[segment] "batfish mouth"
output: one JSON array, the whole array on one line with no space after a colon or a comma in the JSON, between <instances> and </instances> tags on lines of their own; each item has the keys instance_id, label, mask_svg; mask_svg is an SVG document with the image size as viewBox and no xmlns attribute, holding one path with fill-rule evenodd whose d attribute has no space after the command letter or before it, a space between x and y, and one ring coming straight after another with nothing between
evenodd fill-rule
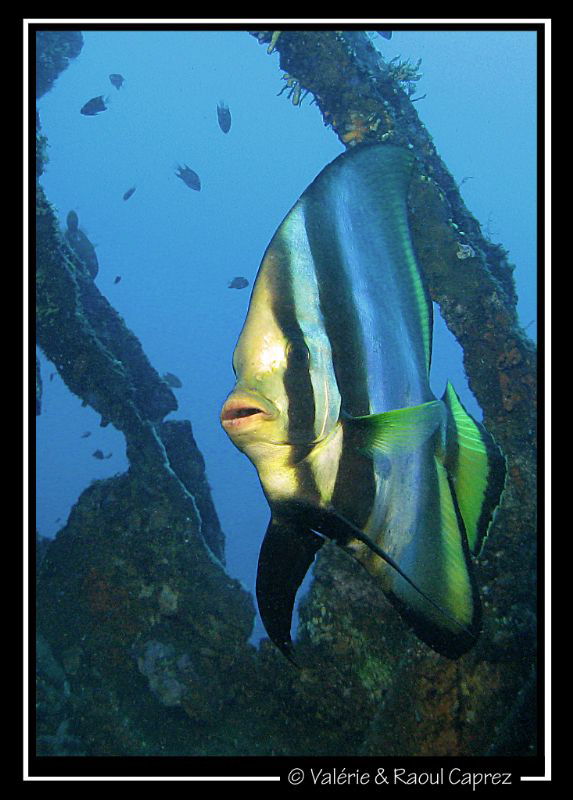
<instances>
[{"instance_id":1,"label":"batfish mouth","mask_svg":"<svg viewBox=\"0 0 573 800\"><path fill-rule=\"evenodd\" d=\"M226 401L222 409L221 416L221 422L224 429L229 433L242 431L252 427L259 422L265 420L270 420L276 418L276 412L269 402L252 396L248 394L243 394L239 395L231 395Z\"/></svg>"}]
</instances>

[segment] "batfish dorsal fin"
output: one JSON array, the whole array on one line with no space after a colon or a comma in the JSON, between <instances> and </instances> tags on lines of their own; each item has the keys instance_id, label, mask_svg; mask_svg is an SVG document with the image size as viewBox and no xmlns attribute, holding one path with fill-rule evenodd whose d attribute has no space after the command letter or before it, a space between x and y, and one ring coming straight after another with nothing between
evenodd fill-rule
<instances>
[{"instance_id":1,"label":"batfish dorsal fin","mask_svg":"<svg viewBox=\"0 0 573 800\"><path fill-rule=\"evenodd\" d=\"M324 542L322 538L295 520L279 516L272 516L259 555L256 588L257 601L262 621L270 638L290 661L296 665L290 633L295 596L318 550Z\"/></svg>"}]
</instances>

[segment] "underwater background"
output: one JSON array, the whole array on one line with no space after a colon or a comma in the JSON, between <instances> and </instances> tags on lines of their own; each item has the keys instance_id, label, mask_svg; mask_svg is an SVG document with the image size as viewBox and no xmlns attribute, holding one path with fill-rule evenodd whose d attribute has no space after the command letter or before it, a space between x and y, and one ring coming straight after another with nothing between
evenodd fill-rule
<instances>
[{"instance_id":1,"label":"underwater background","mask_svg":"<svg viewBox=\"0 0 573 800\"><path fill-rule=\"evenodd\" d=\"M345 149L308 94L297 106L279 63L279 46L268 55L269 41L242 31L86 30L81 49L37 103L46 157L40 181L64 236L72 210L97 254L98 270L93 282L141 344L144 354L174 393L178 408L161 415L167 420L190 420L213 500L208 512L221 523L211 541L225 563L226 573L246 590L239 637L256 646L265 632L246 595L253 595L257 560L269 513L254 467L231 445L218 420L222 404L234 382L230 359L246 314L251 288L265 248L284 216L320 169ZM395 30L390 40L372 33L369 40L386 61L421 62L410 99L485 238L507 250L517 294L518 321L529 339L535 341L537 320L536 209L536 35L534 31ZM161 630L177 616L179 588L151 568L140 588L158 603L150 635L136 635L134 620L117 632L109 650L120 672L128 663L148 692L147 708L135 727L137 697L120 700L121 689L107 687L108 721L121 706L126 733L104 739L76 725L68 702L89 663L76 640L63 641L57 615L45 628L39 647L52 667L52 683L45 693L39 752L45 754L257 754L261 737L237 724L238 733L210 733L210 744L198 746L195 732L179 746L189 720L203 728L221 715L223 705L237 721L245 699L206 699L198 688L217 647L202 641L197 663ZM86 487L125 472L129 466L124 435L92 408L88 398L70 392L53 363L37 348L42 383L41 412L37 417L36 530L51 540L66 525L72 508ZM461 348L443 322L436 305L431 385L439 397L450 378L469 411L481 420L483 414L464 377ZM107 571L88 563L80 589L105 623L123 601ZM397 679L398 667L364 659L361 669L361 702L380 704ZM486 718L474 721L479 731L462 744L446 739L424 754L487 754ZM289 754L300 748L294 731L290 741L275 742L269 752ZM200 177L200 190L184 183L175 172L185 165ZM319 753L347 752L348 740L318 744ZM249 666L241 665L249 704L257 704ZM94 115L79 112L89 100L101 96L105 108ZM217 106L230 109L231 127L225 133L218 121ZM173 715L169 732L154 728L158 712ZM509 754L534 754L520 738L514 750L500 733ZM280 669L280 657L268 649L263 654L267 669ZM379 746L377 721L360 753ZM510 684L511 708L522 708L515 682ZM53 686L68 687L58 710ZM237 276L247 278L249 286L228 286ZM84 534L94 542L84 511ZM94 495L93 506L114 501ZM97 691L92 687L91 709L99 703ZM111 83L109 75L123 76L120 86ZM234 667L224 657L217 670ZM131 635L128 653L119 650ZM341 645L338 654L342 662L348 654ZM221 647L229 632L219 633ZM404 690L407 669L399 680ZM303 687L297 701L304 706ZM137 516L137 502L128 513Z\"/></svg>"}]
</instances>

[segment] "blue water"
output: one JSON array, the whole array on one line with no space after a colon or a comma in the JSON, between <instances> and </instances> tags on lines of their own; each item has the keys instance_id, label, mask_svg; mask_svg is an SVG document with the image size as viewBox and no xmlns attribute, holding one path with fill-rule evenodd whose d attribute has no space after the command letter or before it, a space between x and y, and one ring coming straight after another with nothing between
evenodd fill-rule
<instances>
[{"instance_id":1,"label":"blue water","mask_svg":"<svg viewBox=\"0 0 573 800\"><path fill-rule=\"evenodd\" d=\"M138 338L157 372L174 372L184 385L175 391L180 407L170 418L189 418L204 457L216 507L225 533L228 571L253 592L259 548L270 516L253 466L232 445L218 424L220 408L234 381L230 359L247 310L250 289L228 289L229 280L238 275L253 281L266 245L285 214L322 167L344 149L308 97L301 107L294 107L283 93L278 53L270 54L247 32L148 32L85 32L83 50L38 104L44 133L49 139L49 162L41 180L64 228L68 211L74 208L85 231L96 247L100 268L96 283ZM536 339L536 44L533 32L426 32L395 32L392 40L379 39L383 56L422 61L416 108L439 152L460 186L465 202L491 239L509 249L519 296L519 317L531 338ZM44 388L42 414L37 419L37 528L41 534L53 537L66 520L73 502L90 482L127 469L123 436L111 426L99 428L100 417L68 391L51 364L40 354ZM432 383L439 396L449 376L471 413L482 415L464 380L460 348L436 314ZM187 164L201 177L202 191L192 191L174 175L177 164ZM107 111L88 118L78 111L92 96L110 97ZM225 135L218 126L216 108L223 99L233 115L231 130ZM126 81L119 91L109 82L109 73L121 73ZM91 454L97 449L114 454L108 460L96 460ZM127 202L121 198L132 185L137 190ZM263 631L258 622L254 638Z\"/></svg>"}]
</instances>

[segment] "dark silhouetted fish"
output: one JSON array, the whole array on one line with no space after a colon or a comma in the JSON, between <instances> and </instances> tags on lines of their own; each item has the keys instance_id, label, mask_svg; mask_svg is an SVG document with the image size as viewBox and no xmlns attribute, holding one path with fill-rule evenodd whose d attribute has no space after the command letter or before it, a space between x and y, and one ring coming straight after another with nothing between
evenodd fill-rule
<instances>
[{"instance_id":1,"label":"dark silhouetted fish","mask_svg":"<svg viewBox=\"0 0 573 800\"><path fill-rule=\"evenodd\" d=\"M387 31L377 30L376 32L381 36L386 39L388 39L388 40L392 38L392 31Z\"/></svg>"},{"instance_id":2,"label":"dark silhouetted fish","mask_svg":"<svg viewBox=\"0 0 573 800\"><path fill-rule=\"evenodd\" d=\"M119 90L124 82L124 77L120 74L114 74L109 74L109 78L112 84Z\"/></svg>"},{"instance_id":3,"label":"dark silhouetted fish","mask_svg":"<svg viewBox=\"0 0 573 800\"><path fill-rule=\"evenodd\" d=\"M240 276L236 276L238 277L233 278L231 282L228 284L228 288L242 289L249 285L249 281L245 278Z\"/></svg>"},{"instance_id":4,"label":"dark silhouetted fish","mask_svg":"<svg viewBox=\"0 0 573 800\"><path fill-rule=\"evenodd\" d=\"M121 280L121 276L118 275L114 280L114 284L118 284Z\"/></svg>"},{"instance_id":5,"label":"dark silhouetted fish","mask_svg":"<svg viewBox=\"0 0 573 800\"><path fill-rule=\"evenodd\" d=\"M101 449L97 449L92 453L93 457L99 460L107 459L111 458L112 454L111 450L107 455L104 455L104 454Z\"/></svg>"},{"instance_id":6,"label":"dark silhouetted fish","mask_svg":"<svg viewBox=\"0 0 573 800\"><path fill-rule=\"evenodd\" d=\"M200 179L198 175L186 165L184 168L179 165L175 174L190 188L200 192L201 186Z\"/></svg>"},{"instance_id":7,"label":"dark silhouetted fish","mask_svg":"<svg viewBox=\"0 0 573 800\"><path fill-rule=\"evenodd\" d=\"M99 269L99 265L94 246L89 240L85 233L79 227L79 221L77 213L72 210L67 214L67 229L65 233L65 237L70 246L86 266L89 273L93 279L97 276Z\"/></svg>"},{"instance_id":8,"label":"dark silhouetted fish","mask_svg":"<svg viewBox=\"0 0 573 800\"><path fill-rule=\"evenodd\" d=\"M78 231L79 219L77 214L74 210L70 210L67 216L66 220L67 228L70 233L74 233Z\"/></svg>"},{"instance_id":9,"label":"dark silhouetted fish","mask_svg":"<svg viewBox=\"0 0 573 800\"><path fill-rule=\"evenodd\" d=\"M134 193L136 189L136 187L134 186L127 190L123 195L123 200L125 201L129 199Z\"/></svg>"},{"instance_id":10,"label":"dark silhouetted fish","mask_svg":"<svg viewBox=\"0 0 573 800\"><path fill-rule=\"evenodd\" d=\"M217 106L217 115L219 126L224 133L228 133L230 129L231 125L231 116L230 111L227 105L221 100Z\"/></svg>"},{"instance_id":11,"label":"dark silhouetted fish","mask_svg":"<svg viewBox=\"0 0 573 800\"><path fill-rule=\"evenodd\" d=\"M107 108L103 96L99 96L91 99L81 108L80 113L84 115L91 116L95 115L106 110Z\"/></svg>"},{"instance_id":12,"label":"dark silhouetted fish","mask_svg":"<svg viewBox=\"0 0 573 800\"><path fill-rule=\"evenodd\" d=\"M87 438L91 436L91 431L87 431L83 433L80 438Z\"/></svg>"},{"instance_id":13,"label":"dark silhouetted fish","mask_svg":"<svg viewBox=\"0 0 573 800\"><path fill-rule=\"evenodd\" d=\"M177 376L169 372L165 372L162 377L165 382L172 388L181 388L183 384Z\"/></svg>"},{"instance_id":14,"label":"dark silhouetted fish","mask_svg":"<svg viewBox=\"0 0 573 800\"><path fill-rule=\"evenodd\" d=\"M271 519L260 551L256 591L261 618L272 641L292 660L291 619L296 592L327 536L364 566L417 635L438 652L455 659L473 645L480 631L480 601L472 571L471 554L479 553L505 484L505 459L489 433L466 412L449 381L442 399L436 399L428 383L432 344L432 304L414 253L408 225L407 195L415 158L406 149L384 144L348 150L327 166L301 196L278 229L266 251L253 288L248 313L232 359L237 384L222 408L221 423L235 445L253 461L271 510Z\"/></svg>"}]
</instances>

